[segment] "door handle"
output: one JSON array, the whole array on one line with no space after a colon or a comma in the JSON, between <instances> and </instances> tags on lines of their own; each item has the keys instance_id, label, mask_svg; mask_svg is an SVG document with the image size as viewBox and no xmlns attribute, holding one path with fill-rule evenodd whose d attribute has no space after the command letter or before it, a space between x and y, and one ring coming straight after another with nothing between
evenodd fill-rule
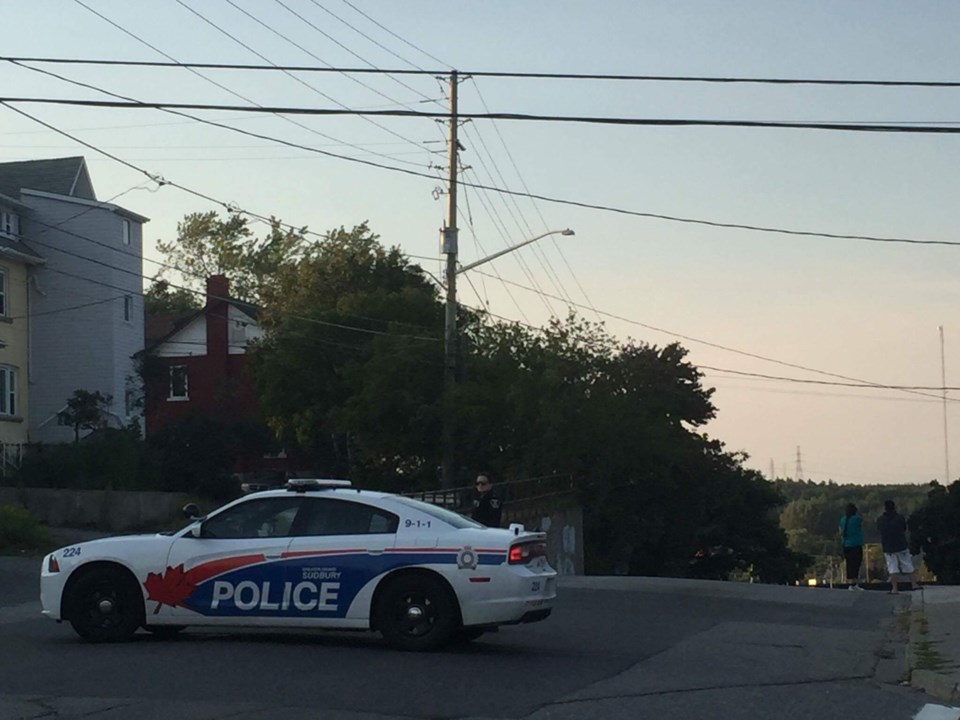
<instances>
[{"instance_id":1,"label":"door handle","mask_svg":"<svg viewBox=\"0 0 960 720\"><path fill-rule=\"evenodd\" d=\"M368 549L367 552L368 555L382 555L384 551L383 549Z\"/></svg>"}]
</instances>

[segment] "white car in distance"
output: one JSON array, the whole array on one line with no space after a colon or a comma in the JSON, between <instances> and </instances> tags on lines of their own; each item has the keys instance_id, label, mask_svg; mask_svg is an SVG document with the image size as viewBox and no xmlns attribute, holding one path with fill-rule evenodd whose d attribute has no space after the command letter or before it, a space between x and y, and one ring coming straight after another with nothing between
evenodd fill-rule
<instances>
[{"instance_id":1,"label":"white car in distance","mask_svg":"<svg viewBox=\"0 0 960 720\"><path fill-rule=\"evenodd\" d=\"M520 524L506 529L487 528L452 511L399 495L352 489L348 481L304 479L289 482L287 488L257 492L240 498L203 517L193 504L184 509L193 522L177 533L113 537L64 547L44 557L41 570L42 614L58 621L67 620L82 638L96 642L124 641L140 628L168 636L191 626L291 627L379 631L390 645L405 650L432 650L455 640L470 640L501 625L541 621L550 615L556 596L556 573L547 563L544 533L526 532Z\"/></svg>"}]
</instances>

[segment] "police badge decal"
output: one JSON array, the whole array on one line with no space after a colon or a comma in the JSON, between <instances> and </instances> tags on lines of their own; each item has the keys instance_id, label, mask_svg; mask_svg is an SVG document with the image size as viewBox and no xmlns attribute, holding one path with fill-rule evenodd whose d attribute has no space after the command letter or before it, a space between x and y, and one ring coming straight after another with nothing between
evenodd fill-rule
<instances>
[{"instance_id":1,"label":"police badge decal","mask_svg":"<svg viewBox=\"0 0 960 720\"><path fill-rule=\"evenodd\" d=\"M466 546L460 550L457 557L457 564L459 569L468 569L472 570L476 568L478 563L478 559L477 555L471 546Z\"/></svg>"}]
</instances>

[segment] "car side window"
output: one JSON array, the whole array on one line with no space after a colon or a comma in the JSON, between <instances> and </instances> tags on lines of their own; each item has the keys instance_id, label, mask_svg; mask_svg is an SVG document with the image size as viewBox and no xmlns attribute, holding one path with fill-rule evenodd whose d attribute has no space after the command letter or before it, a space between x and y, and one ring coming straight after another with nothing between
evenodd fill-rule
<instances>
[{"instance_id":1,"label":"car side window","mask_svg":"<svg viewBox=\"0 0 960 720\"><path fill-rule=\"evenodd\" d=\"M361 503L327 498L307 498L294 531L296 536L324 536L396 533L399 523L399 517L385 510Z\"/></svg>"},{"instance_id":2,"label":"car side window","mask_svg":"<svg viewBox=\"0 0 960 720\"><path fill-rule=\"evenodd\" d=\"M302 504L302 497L276 497L250 500L234 506L203 522L200 537L227 539L254 538L272 538L289 536L298 512Z\"/></svg>"}]
</instances>

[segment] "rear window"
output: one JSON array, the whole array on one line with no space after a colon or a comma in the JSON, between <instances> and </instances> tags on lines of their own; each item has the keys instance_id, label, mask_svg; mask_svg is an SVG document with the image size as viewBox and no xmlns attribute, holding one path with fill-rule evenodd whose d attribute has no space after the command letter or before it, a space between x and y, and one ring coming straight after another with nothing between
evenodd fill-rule
<instances>
[{"instance_id":1,"label":"rear window","mask_svg":"<svg viewBox=\"0 0 960 720\"><path fill-rule=\"evenodd\" d=\"M452 511L414 499L399 496L392 498L399 503L408 506L446 523L457 529L476 528L484 528L485 526L471 519Z\"/></svg>"}]
</instances>

